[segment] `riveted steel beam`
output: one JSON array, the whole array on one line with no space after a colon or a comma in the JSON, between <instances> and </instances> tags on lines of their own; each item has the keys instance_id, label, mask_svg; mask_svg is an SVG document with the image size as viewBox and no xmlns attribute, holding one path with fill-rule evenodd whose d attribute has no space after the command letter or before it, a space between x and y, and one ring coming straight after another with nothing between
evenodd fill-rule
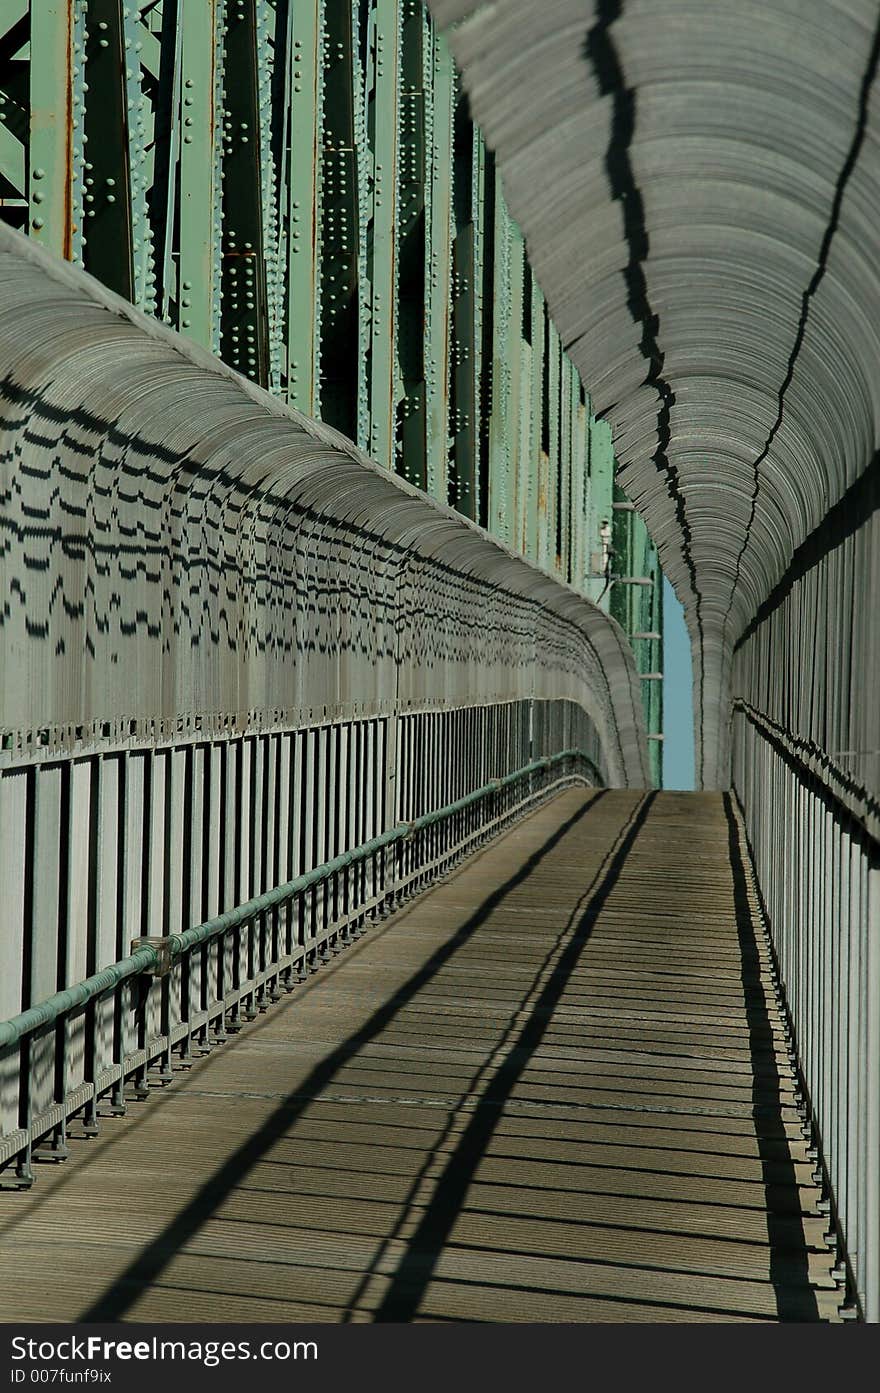
<instances>
[{"instance_id":1,"label":"riveted steel beam","mask_svg":"<svg viewBox=\"0 0 880 1393\"><path fill-rule=\"evenodd\" d=\"M223 229L220 352L227 363L262 386L269 386L269 337L263 171L268 164L264 138L265 114L261 100L261 54L265 51L266 35L258 32L257 10L266 8L256 0L239 0L228 8L224 44L223 164L222 169Z\"/></svg>"},{"instance_id":2,"label":"riveted steel beam","mask_svg":"<svg viewBox=\"0 0 880 1393\"><path fill-rule=\"evenodd\" d=\"M429 25L426 30L424 56L425 90L432 100L426 104L425 142L429 173L427 184L425 354L426 487L431 496L443 502L456 502L450 495L449 459L452 442L450 425L452 370L452 343L453 221L455 70L447 44Z\"/></svg>"},{"instance_id":3,"label":"riveted steel beam","mask_svg":"<svg viewBox=\"0 0 880 1393\"><path fill-rule=\"evenodd\" d=\"M623 632L594 606L362 454L340 434L293 411L171 329L151 321L84 272L64 264L6 227L0 239L3 456L18 482L6 507L8 621L2 627L3 728L0 732L0 872L20 897L2 905L3 1014L20 1015L62 990L63 1022L34 1040L8 1034L0 1046L0 1165L19 1160L15 1183L30 1184L34 1144L61 1160L73 1114L92 1132L99 1124L96 1101L123 1112L128 1082L139 1098L169 1077L173 1049L189 1058L226 1038L288 982L328 959L370 915L396 903L477 843L505 810L509 775L525 769L528 800L546 792L537 764L561 751L582 748L596 777L616 783L643 783L648 762L637 674ZM94 980L100 959L120 962L130 941L178 937L199 954L131 994L127 976ZM485 783L502 803L486 821L463 816ZM271 890L326 867L286 909ZM244 904L228 935L192 931ZM442 858L437 809L451 809L450 857ZM406 836L385 841L405 806Z\"/></svg>"},{"instance_id":4,"label":"riveted steel beam","mask_svg":"<svg viewBox=\"0 0 880 1393\"><path fill-rule=\"evenodd\" d=\"M318 280L319 232L321 215L320 184L318 178L319 152L323 138L323 64L320 56L323 27L323 0L302 0L288 17L281 120L283 173L283 187L286 191L286 235L283 242L287 263L286 330L286 395L289 403L308 414L315 414L318 407L318 378L320 363L320 322Z\"/></svg>"},{"instance_id":5,"label":"riveted steel beam","mask_svg":"<svg viewBox=\"0 0 880 1393\"><path fill-rule=\"evenodd\" d=\"M136 207L142 231L145 224L145 199L133 197L130 130L136 129L141 113L129 110L129 95L134 85L127 74L137 59L128 51L124 7L120 0L91 0L88 9L85 67L89 96L83 124L90 168L86 180L86 209L87 231L83 258L86 269L126 298L142 304L143 286L135 287L134 229L132 220ZM107 128L117 133L117 139L107 139Z\"/></svg>"},{"instance_id":6,"label":"riveted steel beam","mask_svg":"<svg viewBox=\"0 0 880 1393\"><path fill-rule=\"evenodd\" d=\"M424 490L427 486L426 374L434 324L432 316L433 302L429 299L431 196L427 139L432 100L432 68L429 61L431 38L427 30L424 8L417 0L402 0L400 42L396 202L396 367L399 374L398 398L395 403L395 466L402 476Z\"/></svg>"},{"instance_id":7,"label":"riveted steel beam","mask_svg":"<svg viewBox=\"0 0 880 1393\"><path fill-rule=\"evenodd\" d=\"M352 438L356 435L359 361L358 264L359 225L359 187L355 97L358 63L351 0L335 0L325 3L322 54L322 106L318 200L321 208L319 239L319 330L321 346L319 400L316 411L320 418Z\"/></svg>"},{"instance_id":8,"label":"riveted steel beam","mask_svg":"<svg viewBox=\"0 0 880 1393\"><path fill-rule=\"evenodd\" d=\"M502 185L456 76L449 49L419 0L171 0L146 5L122 0L61 0L29 6L10 0L0 17L0 215L86 267L107 285L224 358L229 365L302 410L326 420L418 486L453 505L578 587L591 586L589 559L603 551L589 503L590 414L586 399L545 305Z\"/></svg>"},{"instance_id":9,"label":"riveted steel beam","mask_svg":"<svg viewBox=\"0 0 880 1393\"><path fill-rule=\"evenodd\" d=\"M469 115L467 104L456 83L453 169L452 173L455 226L452 280L452 365L451 386L453 442L450 481L450 503L474 521L479 519L480 423L481 380L480 369L482 328L481 311L483 286L481 252L483 196L483 149Z\"/></svg>"},{"instance_id":10,"label":"riveted steel beam","mask_svg":"<svg viewBox=\"0 0 880 1393\"><path fill-rule=\"evenodd\" d=\"M78 259L82 245L83 187L84 167L83 144L83 115L84 27L82 5L72 5L66 0L48 0L31 6L30 29L28 163L29 167L29 230L37 241L65 259Z\"/></svg>"},{"instance_id":11,"label":"riveted steel beam","mask_svg":"<svg viewBox=\"0 0 880 1393\"><path fill-rule=\"evenodd\" d=\"M181 332L215 353L220 349L220 330L222 167L221 114L224 96L223 36L222 32L223 0L182 0L179 21L181 29L180 84L179 209L180 226L176 265L177 324ZM246 12L244 4L235 5L235 14Z\"/></svg>"},{"instance_id":12,"label":"riveted steel beam","mask_svg":"<svg viewBox=\"0 0 880 1393\"><path fill-rule=\"evenodd\" d=\"M402 9L396 0L376 0L372 54L372 83L367 92L367 135L374 157L372 176L372 221L370 269L370 377L369 388L370 416L369 452L386 467L394 467L397 410L403 395L398 360L398 287L399 283L398 206L399 195L401 51Z\"/></svg>"}]
</instances>

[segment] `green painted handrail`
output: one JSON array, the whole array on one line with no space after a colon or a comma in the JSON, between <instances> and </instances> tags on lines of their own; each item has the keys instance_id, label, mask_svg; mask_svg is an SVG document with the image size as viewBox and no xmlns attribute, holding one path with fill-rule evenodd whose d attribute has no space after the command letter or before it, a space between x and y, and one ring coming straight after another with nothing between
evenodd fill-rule
<instances>
[{"instance_id":1,"label":"green painted handrail","mask_svg":"<svg viewBox=\"0 0 880 1393\"><path fill-rule=\"evenodd\" d=\"M577 750L567 750L559 754L543 758L410 823L401 824L320 866L182 933L170 936L171 955L175 958L307 891L328 878L355 865L388 846L408 838L466 809L486 797L567 759L578 758L596 769L587 755ZM128 979L158 966L158 953L152 947L142 947L138 951L71 987L58 992L37 1005L0 1024L0 1050L13 1046L29 1035L88 1003Z\"/></svg>"},{"instance_id":2,"label":"green painted handrail","mask_svg":"<svg viewBox=\"0 0 880 1393\"><path fill-rule=\"evenodd\" d=\"M76 985L58 992L37 1005L0 1024L0 1049L16 1044L25 1036L55 1022L59 1017L87 1004L98 996L129 978L156 966L157 955L154 949L146 947L112 965L107 967Z\"/></svg>"}]
</instances>

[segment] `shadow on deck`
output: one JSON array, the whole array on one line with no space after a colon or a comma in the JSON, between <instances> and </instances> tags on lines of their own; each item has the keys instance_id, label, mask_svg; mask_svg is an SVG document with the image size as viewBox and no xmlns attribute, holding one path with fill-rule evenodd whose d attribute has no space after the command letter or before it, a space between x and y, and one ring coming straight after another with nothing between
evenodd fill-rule
<instances>
[{"instance_id":1,"label":"shadow on deck","mask_svg":"<svg viewBox=\"0 0 880 1393\"><path fill-rule=\"evenodd\" d=\"M796 1087L742 836L732 809L722 795L577 792L558 797L338 959L242 1033L233 1047L212 1052L145 1105L112 1123L30 1194L0 1196L5 1320L699 1321L836 1319L839 1299L797 1108Z\"/></svg>"}]
</instances>

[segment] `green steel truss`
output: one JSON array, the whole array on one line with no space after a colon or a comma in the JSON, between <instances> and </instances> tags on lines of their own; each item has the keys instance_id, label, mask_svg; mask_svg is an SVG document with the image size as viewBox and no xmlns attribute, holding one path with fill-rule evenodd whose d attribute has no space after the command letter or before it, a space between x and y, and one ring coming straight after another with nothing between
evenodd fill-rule
<instances>
[{"instance_id":1,"label":"green steel truss","mask_svg":"<svg viewBox=\"0 0 880 1393\"><path fill-rule=\"evenodd\" d=\"M613 560L610 612L630 636L638 669L641 674L647 725L652 779L658 787L662 781L662 747L658 736L663 730L663 650L662 575L656 549L642 519L634 510L623 491L614 484L614 519L612 533Z\"/></svg>"},{"instance_id":2,"label":"green steel truss","mask_svg":"<svg viewBox=\"0 0 880 1393\"><path fill-rule=\"evenodd\" d=\"M418 0L0 0L0 199L4 218L296 407L337 427L377 459L608 608L630 633L660 632L660 581L655 552L636 516L614 505L614 461L609 428L596 419L531 272L522 236L508 212L492 158L472 120L447 48ZM660 681L645 678L649 731L661 730ZM644 672L660 670L657 640L633 640ZM653 586L626 585L625 578L653 579Z\"/></svg>"}]
</instances>

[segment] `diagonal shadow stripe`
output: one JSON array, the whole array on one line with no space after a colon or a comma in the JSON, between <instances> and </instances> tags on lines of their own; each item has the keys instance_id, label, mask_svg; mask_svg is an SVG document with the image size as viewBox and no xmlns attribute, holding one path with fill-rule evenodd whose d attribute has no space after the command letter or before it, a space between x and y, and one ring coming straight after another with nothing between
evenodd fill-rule
<instances>
[{"instance_id":1,"label":"diagonal shadow stripe","mask_svg":"<svg viewBox=\"0 0 880 1393\"><path fill-rule=\"evenodd\" d=\"M375 1316L378 1322L409 1322L418 1310L439 1259L500 1120L504 1102L508 1100L542 1042L554 1012L577 965L598 916L620 874L657 794L651 791L633 813L628 827L581 919L574 930L517 1037L512 1052L498 1066L446 1166Z\"/></svg>"},{"instance_id":2,"label":"diagonal shadow stripe","mask_svg":"<svg viewBox=\"0 0 880 1393\"><path fill-rule=\"evenodd\" d=\"M754 462L750 513L736 563L730 598L724 619L722 644L725 639L746 552L752 539L761 484L760 469L770 452L782 425L787 397L806 335L811 306L826 273L832 244L839 226L846 188L857 164L867 130L870 98L880 62L880 13L878 13L872 44L860 87L857 112L852 139L836 182L833 200L814 272L801 297L801 306L794 342L788 358L786 374L777 394L777 413L765 443Z\"/></svg>"},{"instance_id":3,"label":"diagonal shadow stripe","mask_svg":"<svg viewBox=\"0 0 880 1393\"><path fill-rule=\"evenodd\" d=\"M456 933L383 1005L376 1010L364 1027L348 1037L312 1070L308 1077L234 1153L209 1178L190 1201L99 1298L77 1318L84 1323L120 1321L145 1288L156 1281L171 1260L200 1229L221 1202L237 1187L256 1163L266 1154L350 1060L355 1048L376 1038L475 934L486 919L511 891L524 882L544 859L586 815L595 809L607 792L603 788L570 816L523 864L518 871L488 896Z\"/></svg>"},{"instance_id":4,"label":"diagonal shadow stripe","mask_svg":"<svg viewBox=\"0 0 880 1393\"><path fill-rule=\"evenodd\" d=\"M853 483L793 553L785 571L759 607L734 645L733 652L737 653L758 630L792 594L798 582L859 531L880 508L880 451L877 451L860 477Z\"/></svg>"},{"instance_id":5,"label":"diagonal shadow stripe","mask_svg":"<svg viewBox=\"0 0 880 1393\"><path fill-rule=\"evenodd\" d=\"M760 1078L753 1062L753 1097L755 1104L755 1128L767 1201L767 1218L770 1249L770 1279L775 1291L779 1321L803 1321L819 1319L819 1311L810 1280L808 1250L802 1227L799 1236L792 1242L792 1229L797 1227L797 1215L788 1215L778 1201L781 1193L797 1194L797 1177L782 1115L781 1078L773 1051L774 1039L766 981L761 966L753 913L749 899L746 869L730 793L723 794L728 833L728 846L734 883L734 902L745 999L757 1018L752 1035L752 1057L760 1049L765 1070L771 1068L771 1078ZM768 1107L768 1091L772 1098Z\"/></svg>"},{"instance_id":6,"label":"diagonal shadow stripe","mask_svg":"<svg viewBox=\"0 0 880 1393\"><path fill-rule=\"evenodd\" d=\"M657 446L652 457L656 469L665 475L665 487L673 505L681 536L680 550L695 602L695 620L699 635L697 689L702 690L704 662L704 634L702 602L692 550L692 535L678 468L669 456L672 433L670 416L677 399L665 372L665 355L659 343L660 319L652 306L644 266L651 252L643 197L629 156L636 129L637 89L628 86L612 28L623 13L623 0L595 0L595 24L589 29L584 44L584 56L592 67L602 96L610 96L612 105L610 138L604 161L612 198L620 203L629 263L621 270L627 290L627 306L634 325L642 330L638 348L648 367L643 383L657 392ZM702 779L702 749L700 753L700 783ZM574 343L566 343L569 352Z\"/></svg>"},{"instance_id":7,"label":"diagonal shadow stripe","mask_svg":"<svg viewBox=\"0 0 880 1393\"><path fill-rule=\"evenodd\" d=\"M532 1019L542 1009L547 1017L547 1029L552 1025L552 1007L541 1007L539 999L545 974L552 971L557 957L566 945L583 905L590 903L596 886L601 883L605 864L613 858L618 844L625 835L627 823L635 816L635 810L620 829L588 886L578 899L561 930L554 938L503 1031L486 1052L469 1086L468 1094L478 1094L484 1080L494 1080L502 1053L509 1060L516 1057L519 1052L517 1041L520 1021L527 1012ZM418 1196L445 1144L450 1143L459 1115L458 1109L451 1109L443 1128L424 1151L423 1163L415 1174L400 1208L397 1220L383 1236L357 1288L348 1301L343 1320L351 1320L391 1244L400 1237L410 1218ZM501 1113L505 1100L492 1100L484 1094L477 1107L496 1107Z\"/></svg>"}]
</instances>

